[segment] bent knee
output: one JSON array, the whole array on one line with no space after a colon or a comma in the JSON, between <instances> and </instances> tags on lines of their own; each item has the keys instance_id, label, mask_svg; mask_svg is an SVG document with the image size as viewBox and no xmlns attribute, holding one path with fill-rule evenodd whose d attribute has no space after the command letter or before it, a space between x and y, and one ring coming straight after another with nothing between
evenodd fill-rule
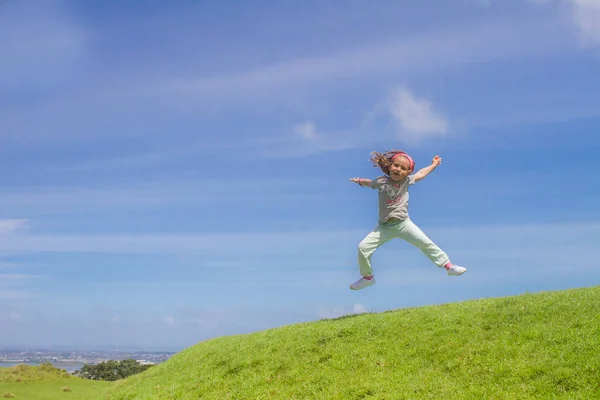
<instances>
[{"instance_id":1,"label":"bent knee","mask_svg":"<svg viewBox=\"0 0 600 400\"><path fill-rule=\"evenodd\" d=\"M361 241L358 246L358 251L363 254L366 254L371 252L376 248L370 243L365 241Z\"/></svg>"}]
</instances>

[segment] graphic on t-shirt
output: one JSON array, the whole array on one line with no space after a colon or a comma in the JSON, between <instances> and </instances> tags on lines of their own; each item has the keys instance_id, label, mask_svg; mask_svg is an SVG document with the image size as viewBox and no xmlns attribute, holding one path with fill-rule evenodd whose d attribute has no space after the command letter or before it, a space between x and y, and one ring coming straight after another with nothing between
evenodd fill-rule
<instances>
[{"instance_id":1,"label":"graphic on t-shirt","mask_svg":"<svg viewBox=\"0 0 600 400\"><path fill-rule=\"evenodd\" d=\"M402 186L398 184L389 184L385 183L381 188L382 192L388 197L387 204L395 204L399 203L402 199Z\"/></svg>"}]
</instances>

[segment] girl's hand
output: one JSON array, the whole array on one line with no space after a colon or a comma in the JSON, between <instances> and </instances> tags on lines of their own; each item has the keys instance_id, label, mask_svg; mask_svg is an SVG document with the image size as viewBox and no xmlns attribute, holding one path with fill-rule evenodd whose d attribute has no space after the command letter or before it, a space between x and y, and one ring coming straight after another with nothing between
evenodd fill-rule
<instances>
[{"instance_id":1,"label":"girl's hand","mask_svg":"<svg viewBox=\"0 0 600 400\"><path fill-rule=\"evenodd\" d=\"M361 186L368 186L371 184L371 180L370 179L360 178L350 178L350 180L356 183Z\"/></svg>"},{"instance_id":2,"label":"girl's hand","mask_svg":"<svg viewBox=\"0 0 600 400\"><path fill-rule=\"evenodd\" d=\"M435 156L432 161L432 164L436 167L442 163L442 158L438 156Z\"/></svg>"}]
</instances>

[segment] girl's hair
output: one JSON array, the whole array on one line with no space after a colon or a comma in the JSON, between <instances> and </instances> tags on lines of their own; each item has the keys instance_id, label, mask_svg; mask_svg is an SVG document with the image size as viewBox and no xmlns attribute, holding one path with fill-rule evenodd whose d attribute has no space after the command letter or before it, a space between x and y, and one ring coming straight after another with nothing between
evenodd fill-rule
<instances>
[{"instance_id":1,"label":"girl's hair","mask_svg":"<svg viewBox=\"0 0 600 400\"><path fill-rule=\"evenodd\" d=\"M405 152L401 150L391 150L384 153L380 153L375 151L371 152L371 161L373 164L373 166L379 166L382 171L387 175L390 175L389 167L393 162L394 157L400 155L405 157L410 161L411 173L414 169L415 165L413 159Z\"/></svg>"}]
</instances>

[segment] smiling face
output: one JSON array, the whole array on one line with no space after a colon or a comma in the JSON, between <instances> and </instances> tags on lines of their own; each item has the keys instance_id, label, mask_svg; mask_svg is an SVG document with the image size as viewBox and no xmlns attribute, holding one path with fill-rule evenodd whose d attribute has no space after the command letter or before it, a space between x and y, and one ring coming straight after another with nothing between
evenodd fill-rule
<instances>
[{"instance_id":1,"label":"smiling face","mask_svg":"<svg viewBox=\"0 0 600 400\"><path fill-rule=\"evenodd\" d=\"M389 167L390 177L395 181L400 181L406 177L412 172L411 165L410 161L406 157L402 156L395 156L392 163Z\"/></svg>"}]
</instances>

